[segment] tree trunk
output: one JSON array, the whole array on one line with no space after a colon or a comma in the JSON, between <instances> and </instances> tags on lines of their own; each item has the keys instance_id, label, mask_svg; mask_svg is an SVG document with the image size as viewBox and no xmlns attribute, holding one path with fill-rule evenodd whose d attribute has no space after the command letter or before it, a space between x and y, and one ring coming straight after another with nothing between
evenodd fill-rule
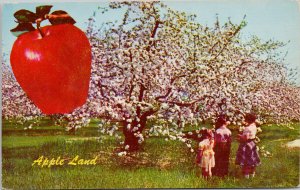
<instances>
[{"instance_id":1,"label":"tree trunk","mask_svg":"<svg viewBox=\"0 0 300 190\"><path fill-rule=\"evenodd\" d=\"M134 121L130 123L126 122L123 122L123 133L125 138L124 147L126 150L127 151L131 152L138 151L140 148L141 143L139 143L140 138L135 136L134 134L137 133L143 134L142 133L146 126L147 121L147 117L155 113L157 111L151 110L144 113L139 117L139 120L134 120ZM129 128L127 128L127 127L129 123L131 127ZM138 126L137 130L133 130ZM126 147L127 144L130 147ZM137 112L140 113L139 109Z\"/></svg>"},{"instance_id":2,"label":"tree trunk","mask_svg":"<svg viewBox=\"0 0 300 190\"><path fill-rule=\"evenodd\" d=\"M136 120L129 124L131 125L130 129L127 128L127 125L130 123L124 123L123 128L123 132L125 139L124 144L124 148L125 146L126 151L132 152L137 151L140 149L139 137L137 137L136 138L135 133L142 133L146 125L146 117L141 117L139 122L137 121ZM135 128L139 125L141 126L136 130L134 132L134 128ZM128 145L129 147L126 146Z\"/></svg>"},{"instance_id":3,"label":"tree trunk","mask_svg":"<svg viewBox=\"0 0 300 190\"><path fill-rule=\"evenodd\" d=\"M124 134L125 140L124 145L125 145L125 149L130 152L138 151L140 147L140 145L138 141L139 140L135 135L134 137L134 132L128 131L125 133ZM128 149L126 147L129 146Z\"/></svg>"}]
</instances>

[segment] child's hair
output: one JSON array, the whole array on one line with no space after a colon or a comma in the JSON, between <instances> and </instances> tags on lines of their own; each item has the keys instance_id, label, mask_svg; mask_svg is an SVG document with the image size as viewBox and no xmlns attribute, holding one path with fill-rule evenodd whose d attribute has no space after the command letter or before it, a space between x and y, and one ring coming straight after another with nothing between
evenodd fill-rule
<instances>
[{"instance_id":1,"label":"child's hair","mask_svg":"<svg viewBox=\"0 0 300 190\"><path fill-rule=\"evenodd\" d=\"M215 129L217 129L221 127L222 125L226 124L227 120L226 115L222 114L223 115L219 115L215 123Z\"/></svg>"},{"instance_id":2,"label":"child's hair","mask_svg":"<svg viewBox=\"0 0 300 190\"><path fill-rule=\"evenodd\" d=\"M250 123L254 123L255 122L257 118L255 114L253 113L247 113L244 118L245 118L245 121L250 124Z\"/></svg>"},{"instance_id":3,"label":"child's hair","mask_svg":"<svg viewBox=\"0 0 300 190\"><path fill-rule=\"evenodd\" d=\"M211 130L207 129L203 129L202 131L201 129L201 136L202 138L200 139L213 138L213 132Z\"/></svg>"}]
</instances>

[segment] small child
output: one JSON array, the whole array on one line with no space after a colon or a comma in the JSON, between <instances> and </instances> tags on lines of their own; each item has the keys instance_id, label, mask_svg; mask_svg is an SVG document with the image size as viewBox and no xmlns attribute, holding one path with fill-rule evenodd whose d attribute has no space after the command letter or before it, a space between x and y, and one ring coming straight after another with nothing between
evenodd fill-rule
<instances>
[{"instance_id":1,"label":"small child","mask_svg":"<svg viewBox=\"0 0 300 190\"><path fill-rule=\"evenodd\" d=\"M203 131L202 135L204 139L199 144L199 152L201 155L200 162L199 160L199 165L202 169L202 176L207 179L207 178L212 176L212 169L215 165L215 160L213 148L214 147L214 143L213 132L210 130L207 129Z\"/></svg>"},{"instance_id":2,"label":"small child","mask_svg":"<svg viewBox=\"0 0 300 190\"><path fill-rule=\"evenodd\" d=\"M230 154L231 144L231 131L226 126L230 124L229 120L228 122L225 115L220 115L217 120L215 124L215 130L216 128L215 137L215 145L214 149L215 155L215 167L213 170L213 175L221 177L228 175L229 158Z\"/></svg>"},{"instance_id":3,"label":"small child","mask_svg":"<svg viewBox=\"0 0 300 190\"><path fill-rule=\"evenodd\" d=\"M242 172L245 177L245 178L249 178L249 176L254 177L255 175L255 170L256 166L260 164L260 160L257 148L254 140L255 140L257 129L255 121L256 121L256 115L254 114L246 114L245 119L246 125L247 125L239 136L240 145L239 146L236 157L236 164L241 166L242 168Z\"/></svg>"}]
</instances>

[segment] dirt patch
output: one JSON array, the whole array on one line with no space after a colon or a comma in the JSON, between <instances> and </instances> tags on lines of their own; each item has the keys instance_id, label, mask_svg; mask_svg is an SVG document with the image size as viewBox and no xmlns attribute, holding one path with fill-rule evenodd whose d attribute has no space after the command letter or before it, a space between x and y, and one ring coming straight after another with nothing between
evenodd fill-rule
<instances>
[{"instance_id":1,"label":"dirt patch","mask_svg":"<svg viewBox=\"0 0 300 190\"><path fill-rule=\"evenodd\" d=\"M300 148L300 139L298 139L287 143L286 146L289 148Z\"/></svg>"},{"instance_id":2,"label":"dirt patch","mask_svg":"<svg viewBox=\"0 0 300 190\"><path fill-rule=\"evenodd\" d=\"M169 169L171 166L172 161L171 163L172 160L169 158L161 158L163 159L159 159L156 164L159 168L164 169Z\"/></svg>"}]
</instances>

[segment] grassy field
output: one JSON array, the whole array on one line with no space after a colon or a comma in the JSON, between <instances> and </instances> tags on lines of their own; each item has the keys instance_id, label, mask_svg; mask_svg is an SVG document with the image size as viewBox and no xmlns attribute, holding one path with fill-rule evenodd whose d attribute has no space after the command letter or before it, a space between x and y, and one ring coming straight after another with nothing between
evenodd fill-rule
<instances>
[{"instance_id":1,"label":"grassy field","mask_svg":"<svg viewBox=\"0 0 300 190\"><path fill-rule=\"evenodd\" d=\"M300 124L294 124L292 129L276 125L262 126L263 132L259 136L261 140L259 144L272 153L272 157L262 157L262 164L257 169L257 177L251 180L247 180L242 177L238 166L234 165L235 155L238 146L237 142L232 143L229 177L222 179L215 177L208 180L203 180L199 169L194 163L195 155L189 153L185 145L174 141L166 141L162 138L153 138L147 139L140 152L124 157L116 156L119 146L113 138L107 137L102 143L98 141L99 134L95 125L78 130L75 134L70 134L60 127L56 126L47 121L43 122L41 126L26 130L14 122L3 121L2 152L3 157L2 176L2 183L3 187L11 189L49 189L72 188L218 188L242 188L253 187L257 188L270 187L295 187L299 185L299 149L289 149L284 146L287 142L299 138L299 132ZM80 158L91 159L98 155L97 165L71 166L66 164L62 166L43 167L36 165L32 166L33 161L42 156L50 159L60 157L67 160L72 160L77 154Z\"/></svg>"}]
</instances>

